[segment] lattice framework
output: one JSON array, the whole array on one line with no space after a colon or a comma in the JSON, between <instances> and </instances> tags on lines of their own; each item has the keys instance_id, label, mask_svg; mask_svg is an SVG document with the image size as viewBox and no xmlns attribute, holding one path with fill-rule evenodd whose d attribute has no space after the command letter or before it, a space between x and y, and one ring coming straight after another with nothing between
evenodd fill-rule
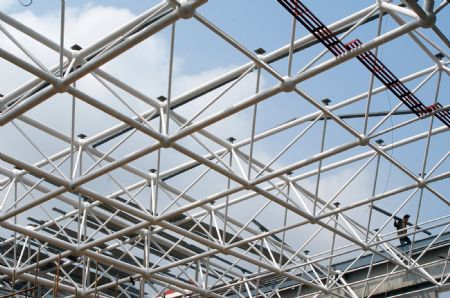
<instances>
[{"instance_id":1,"label":"lattice framework","mask_svg":"<svg viewBox=\"0 0 450 298\"><path fill-rule=\"evenodd\" d=\"M345 44L372 22L378 22L377 36L333 57L286 12L286 18L292 18L292 27L285 29L290 42L269 53L248 49L208 19L208 2L204 0L186 1L171 0L161 2L120 28L87 47L68 47L64 42L64 0L61 4L61 40L57 42L0 12L0 31L21 49L20 55L0 47L0 58L32 75L32 79L1 97L0 126L6 137L24 137L34 159L23 158L20 153L2 148L0 153L1 201L0 209L1 241L0 273L3 291L30 291L74 296L117 295L159 297L170 290L181 294L205 296L274 297L291 281L301 297L303 286L331 296L343 297L375 294L379 286L390 276L402 271L410 272L438 287L445 286L449 277L446 266L439 278L430 274L421 259L424 254L414 252L414 245L427 231L436 242L447 231L449 224L449 200L448 127L445 120L448 114L448 39L435 22L446 10L448 2L424 1L422 8L414 0L397 3L379 1L328 26ZM369 90L343 99L333 98L333 90L329 90L331 101L314 97L302 86L328 72L350 63L371 49L376 58L380 47L405 37L410 38L427 57L431 66L399 78L415 95L426 85L425 110L415 114L397 100L389 109L379 103L379 97L392 87L377 85L376 74L369 75ZM175 25L183 19L192 20L210 31L247 59L247 63L181 94L173 94L173 69L177 38ZM171 30L167 94L156 99L103 69L105 65L165 29ZM370 253L396 266L376 287L368 287L371 276L356 283L348 283L344 278L353 268L339 271L332 266L343 260L360 258ZM66 116L71 121L70 134L44 123L46 115L32 112L61 94L69 96L73 104ZM278 124L265 130L258 129L258 116L267 103L290 96L306 108L296 112L297 118L288 119L282 114L273 117ZM85 104L116 124L91 136L78 135L76 119L85 112L78 103ZM60 54L60 62L49 69L21 43L7 25ZM407 231L414 244L406 251L396 246L398 237L391 224L393 218L406 210L412 210L412 227ZM110 104L76 84L87 77L99 83L118 103ZM221 136L236 115L247 114L247 137L240 139L233 135ZM222 99L249 77L254 95L229 101ZM352 197L346 190L360 182L361 176L368 177L368 195ZM379 186L380 177L388 168L395 181L391 188ZM338 186L329 186L326 180L350 168L353 173L339 179ZM294 60L308 50L315 56L297 69ZM382 18L391 18L398 26L382 32ZM63 149L47 148L49 142L63 143ZM379 213L386 206L396 206L386 216ZM30 127L39 132L40 141L29 131ZM265 157L258 146L268 148ZM271 147L271 142L281 142L280 146ZM210 112L219 102L223 106ZM333 195L325 190L333 187ZM402 153L392 155L394 149ZM433 249L431 244L423 252Z\"/></svg>"}]
</instances>

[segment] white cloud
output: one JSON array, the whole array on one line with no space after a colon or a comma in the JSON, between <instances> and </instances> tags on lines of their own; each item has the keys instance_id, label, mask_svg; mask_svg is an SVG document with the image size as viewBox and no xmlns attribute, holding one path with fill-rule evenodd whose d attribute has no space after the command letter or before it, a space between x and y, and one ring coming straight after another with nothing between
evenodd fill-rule
<instances>
[{"instance_id":1,"label":"white cloud","mask_svg":"<svg viewBox=\"0 0 450 298\"><path fill-rule=\"evenodd\" d=\"M169 51L169 45L166 39L159 35L155 35L104 65L103 69L151 97L156 98L159 94L167 94L167 78ZM76 43L84 47L104 36L118 27L135 17L129 10L112 7L96 6L90 5L80 9L68 7L66 13L66 30L65 43L67 48ZM68 134L70 130L70 97L66 95L57 95L33 109L29 114L48 125ZM173 92L175 96L211 80L232 69L234 65L225 65L194 74L186 74L183 69L183 58L176 54L174 66ZM10 15L16 19L58 43L59 37L59 13L55 11L41 15L37 15L31 10ZM118 121L80 103L76 105L80 116L77 120L77 133L82 132L90 136L103 130L117 123ZM1 59L0 66L4 71L0 72L0 93L6 94L29 80L31 76L17 67ZM206 114L222 109L254 93L254 74L250 74L208 110ZM8 30L35 56L47 67L55 66L58 62L58 54L12 28L7 26ZM123 105L113 98L109 92L89 75L78 82L79 88L103 102L127 112L131 116L130 112L125 109ZM246 132L242 129L246 124L247 120L243 114L233 118L233 123L222 123L215 126L215 133L226 136L233 134L236 138L247 136L250 130ZM184 116L189 117L211 99L212 94L219 94L218 90L193 101L177 111L182 112ZM0 38L0 47L31 62L15 45L5 38ZM131 99L127 94L123 97L141 113L151 107L135 99ZM49 154L57 151L50 142L42 144L44 151ZM0 149L12 152L18 146L3 143ZM10 135L15 131L2 129L0 135ZM27 148L22 153L26 155Z\"/></svg>"},{"instance_id":2,"label":"white cloud","mask_svg":"<svg viewBox=\"0 0 450 298\"><path fill-rule=\"evenodd\" d=\"M0 11L4 12L6 11L10 8L15 4L19 2L15 0L0 0Z\"/></svg>"}]
</instances>

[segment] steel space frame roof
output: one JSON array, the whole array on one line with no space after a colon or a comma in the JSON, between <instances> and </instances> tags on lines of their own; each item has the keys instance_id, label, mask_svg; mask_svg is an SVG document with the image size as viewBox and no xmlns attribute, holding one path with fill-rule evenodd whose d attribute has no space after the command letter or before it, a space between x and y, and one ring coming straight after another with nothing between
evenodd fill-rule
<instances>
[{"instance_id":1,"label":"steel space frame roof","mask_svg":"<svg viewBox=\"0 0 450 298\"><path fill-rule=\"evenodd\" d=\"M377 21L377 35L345 53L333 56L282 7L277 8L292 22L285 32L289 42L270 52L247 48L208 18L208 0L163 1L92 44L83 47L64 44L66 3L61 0L60 40L56 41L0 11L0 31L18 47L19 53L0 47L0 58L33 77L0 97L0 129L5 136L25 138L28 148L23 152L0 147L0 166L0 286L4 293L35 293L77 297L118 296L162 297L168 295L214 297L275 297L283 283L306 285L326 295L344 297L356 295L344 277L351 265L337 274L333 265L352 258L356 262L370 254L426 279L435 286L446 285L449 274L438 280L429 274L420 259L422 255L413 254L414 244L429 233L436 239L449 231L449 199L448 126L440 121L449 111L448 94L440 94L448 86L449 40L436 21L446 12L448 1L400 2L378 1L327 26L344 43L359 37L354 35ZM409 38L427 59L428 67L401 77L399 81L409 86L413 95L427 85L425 102L428 107L441 102L439 108L416 114L399 101L390 106L380 106L378 96L386 94L391 87L377 84L376 74L367 73L368 90L359 94L350 89L348 98L334 98L331 87L328 96L332 101L314 97L302 87L318 79L326 90L328 82L321 75L338 70L371 50L376 57L380 48L401 38ZM222 40L248 62L180 94L174 94L171 86L177 83L173 72L178 23L185 19L195 22ZM167 94L156 98L101 68L164 30L170 32ZM73 104L65 116L71 122L69 134L44 122L49 115L34 112L63 93ZM76 108L80 103L115 121L109 128L89 136L78 133L76 119L83 119L84 108ZM265 104L289 97L306 108L297 110L294 119L289 116L290 104L280 103L272 118L278 123L270 128L258 129ZM407 234L413 243L410 249L397 248L398 236L392 227L392 219L403 214L410 204L414 205ZM20 33L59 55L59 63L50 68L42 64L21 40ZM254 95L226 102L214 113L208 110L250 76ZM120 103L120 108L100 99L88 89L79 88L76 83L87 78L96 81ZM220 134L244 112L249 136L241 139ZM370 195L341 195L360 181L365 176ZM387 168L395 181L394 186L384 188L378 185ZM298 69L295 60L307 51L315 54ZM327 178L337 177L350 168L352 173L338 179L338 186L329 185ZM382 31L383 18L389 18L396 27ZM270 278L275 280L270 289L260 283ZM219 178L225 182L218 189L212 186ZM146 109L136 109L132 102L140 102ZM327 195L326 188L336 187L333 195ZM53 142L64 145L48 149ZM389 65L393 72L402 65ZM134 134L144 141L135 143ZM300 153L302 147L315 147ZM324 3L322 10L333 9Z\"/></svg>"}]
</instances>

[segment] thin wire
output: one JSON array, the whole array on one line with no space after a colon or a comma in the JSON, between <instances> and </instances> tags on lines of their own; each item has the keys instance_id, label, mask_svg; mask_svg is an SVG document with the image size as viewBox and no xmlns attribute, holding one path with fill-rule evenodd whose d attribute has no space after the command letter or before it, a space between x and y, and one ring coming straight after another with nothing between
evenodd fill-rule
<instances>
[{"instance_id":1,"label":"thin wire","mask_svg":"<svg viewBox=\"0 0 450 298\"><path fill-rule=\"evenodd\" d=\"M23 3L22 0L18 0L22 6L26 7L30 6L33 2L33 0L30 0L28 4Z\"/></svg>"},{"instance_id":2,"label":"thin wire","mask_svg":"<svg viewBox=\"0 0 450 298\"><path fill-rule=\"evenodd\" d=\"M387 177L383 193L386 192L388 186L390 181L390 178L392 170L392 163L390 161L389 165L389 168ZM393 125L392 114L390 118L391 126L391 144L393 144L394 140L394 136ZM389 92L386 91L386 92L388 99L390 109L392 109L391 98L390 100ZM394 157L394 146L391 146L390 155L388 151L387 154L391 156L392 157Z\"/></svg>"},{"instance_id":3,"label":"thin wire","mask_svg":"<svg viewBox=\"0 0 450 298\"><path fill-rule=\"evenodd\" d=\"M389 166L388 173L383 193L385 193L389 184L392 170L392 164L390 161ZM393 144L394 140L393 119L392 115L388 118L390 118L391 128L391 144ZM387 96L390 110L392 109L392 105L390 95L388 89L386 89L385 92ZM380 46L380 60L382 60L383 53L384 48L382 46L384 43ZM387 154L394 158L394 146L391 147L390 153L390 155L388 151ZM383 21L384 23L384 27L386 27L387 20L386 17Z\"/></svg>"}]
</instances>

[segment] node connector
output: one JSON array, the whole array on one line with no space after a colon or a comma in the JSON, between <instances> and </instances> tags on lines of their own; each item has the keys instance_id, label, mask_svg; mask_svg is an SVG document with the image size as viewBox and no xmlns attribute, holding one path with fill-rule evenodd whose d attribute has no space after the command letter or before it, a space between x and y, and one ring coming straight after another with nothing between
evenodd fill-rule
<instances>
[{"instance_id":1,"label":"node connector","mask_svg":"<svg viewBox=\"0 0 450 298\"><path fill-rule=\"evenodd\" d=\"M70 181L68 185L67 186L68 190L71 192L75 192L77 187L74 182L75 181Z\"/></svg>"},{"instance_id":2,"label":"node connector","mask_svg":"<svg viewBox=\"0 0 450 298\"><path fill-rule=\"evenodd\" d=\"M369 141L369 137L363 134L362 133L359 137L359 142L361 146L365 146L368 145Z\"/></svg>"},{"instance_id":3,"label":"node connector","mask_svg":"<svg viewBox=\"0 0 450 298\"><path fill-rule=\"evenodd\" d=\"M58 78L53 84L53 85L55 89L58 93L65 93L69 87L69 85L64 83L64 81Z\"/></svg>"},{"instance_id":4,"label":"node connector","mask_svg":"<svg viewBox=\"0 0 450 298\"><path fill-rule=\"evenodd\" d=\"M181 6L177 7L176 11L177 11L178 16L183 19L189 19L193 17L195 13L196 7L198 6L197 1L181 0L183 1L180 1Z\"/></svg>"},{"instance_id":5,"label":"node connector","mask_svg":"<svg viewBox=\"0 0 450 298\"><path fill-rule=\"evenodd\" d=\"M404 0L409 7L417 16L417 22L418 20L420 26L424 28L428 28L433 27L436 21L436 17L432 12L426 11L421 7L418 5L417 0Z\"/></svg>"},{"instance_id":6,"label":"node connector","mask_svg":"<svg viewBox=\"0 0 450 298\"><path fill-rule=\"evenodd\" d=\"M147 269L144 273L143 275L144 279L148 280L152 278L151 270L149 269Z\"/></svg>"},{"instance_id":7,"label":"node connector","mask_svg":"<svg viewBox=\"0 0 450 298\"><path fill-rule=\"evenodd\" d=\"M74 145L79 147L79 149L84 149L86 146L86 141L83 139L75 139L74 141Z\"/></svg>"},{"instance_id":8,"label":"node connector","mask_svg":"<svg viewBox=\"0 0 450 298\"><path fill-rule=\"evenodd\" d=\"M291 92L295 90L296 84L293 79L293 78L288 76L284 76L282 79L284 80L280 83L280 89L284 92Z\"/></svg>"},{"instance_id":9,"label":"node connector","mask_svg":"<svg viewBox=\"0 0 450 298\"><path fill-rule=\"evenodd\" d=\"M143 238L149 234L149 231L146 229L143 229L139 230L139 233L142 238Z\"/></svg>"},{"instance_id":10,"label":"node connector","mask_svg":"<svg viewBox=\"0 0 450 298\"><path fill-rule=\"evenodd\" d=\"M246 183L243 185L246 190L249 190L254 191L256 187L251 183Z\"/></svg>"},{"instance_id":11,"label":"node connector","mask_svg":"<svg viewBox=\"0 0 450 298\"><path fill-rule=\"evenodd\" d=\"M22 170L15 168L13 171L13 179L14 177L17 181L20 176Z\"/></svg>"},{"instance_id":12,"label":"node connector","mask_svg":"<svg viewBox=\"0 0 450 298\"><path fill-rule=\"evenodd\" d=\"M79 60L79 55L80 57L79 53L82 49L82 47L77 44L75 44L70 48L72 51L72 59Z\"/></svg>"},{"instance_id":13,"label":"node connector","mask_svg":"<svg viewBox=\"0 0 450 298\"><path fill-rule=\"evenodd\" d=\"M89 296L87 294L87 289L83 288L77 288L77 295L79 295L79 297L85 297Z\"/></svg>"},{"instance_id":14,"label":"node connector","mask_svg":"<svg viewBox=\"0 0 450 298\"><path fill-rule=\"evenodd\" d=\"M88 202L82 202L81 207L80 205L81 211L85 212L84 211L90 208L90 203Z\"/></svg>"},{"instance_id":15,"label":"node connector","mask_svg":"<svg viewBox=\"0 0 450 298\"><path fill-rule=\"evenodd\" d=\"M167 136L163 136L162 140L160 142L162 147L165 148L170 148L170 147L172 143L169 137Z\"/></svg>"},{"instance_id":16,"label":"node connector","mask_svg":"<svg viewBox=\"0 0 450 298\"><path fill-rule=\"evenodd\" d=\"M418 178L418 184L417 182L418 188L425 188L426 184L427 184L425 180L422 178Z\"/></svg>"},{"instance_id":17,"label":"node connector","mask_svg":"<svg viewBox=\"0 0 450 298\"><path fill-rule=\"evenodd\" d=\"M434 26L436 22L436 18L435 14L431 13L427 13L425 18L420 18L420 26L423 28L430 28Z\"/></svg>"},{"instance_id":18,"label":"node connector","mask_svg":"<svg viewBox=\"0 0 450 298\"><path fill-rule=\"evenodd\" d=\"M72 256L77 257L81 256L82 254L82 250L80 245L77 245L77 247L76 245L72 251Z\"/></svg>"}]
</instances>

